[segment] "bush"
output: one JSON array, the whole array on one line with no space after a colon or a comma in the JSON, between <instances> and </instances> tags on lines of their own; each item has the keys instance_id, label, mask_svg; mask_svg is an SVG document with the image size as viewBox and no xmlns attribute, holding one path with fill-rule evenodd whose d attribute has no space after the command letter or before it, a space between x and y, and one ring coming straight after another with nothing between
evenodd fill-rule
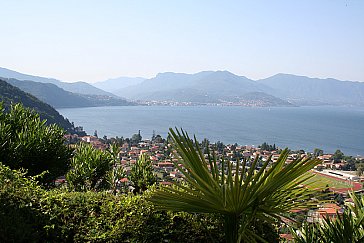
<instances>
[{"instance_id":1,"label":"bush","mask_svg":"<svg viewBox=\"0 0 364 243\"><path fill-rule=\"evenodd\" d=\"M43 196L45 192L32 178L24 178L25 173L24 172L12 170L0 163L0 242L39 242L46 233L43 228L45 222L45 218L38 203Z\"/></svg>"},{"instance_id":2,"label":"bush","mask_svg":"<svg viewBox=\"0 0 364 243\"><path fill-rule=\"evenodd\" d=\"M107 181L107 176L109 172L113 169L113 162L111 154L107 151L103 151L95 148L90 144L81 143L77 148L74 156L71 161L71 170L67 173L66 177L68 184L69 188L74 191L102 190L111 187Z\"/></svg>"},{"instance_id":3,"label":"bush","mask_svg":"<svg viewBox=\"0 0 364 243\"><path fill-rule=\"evenodd\" d=\"M64 175L68 169L69 161L73 152L64 144L64 130L55 125L46 126L45 121L42 121L37 113L19 104L15 104L11 105L9 112L5 111L0 103L0 160L6 165L13 169L18 169L23 168L27 170L29 175L37 175L47 170L49 173L42 177L42 182L51 182L59 176Z\"/></svg>"},{"instance_id":4,"label":"bush","mask_svg":"<svg viewBox=\"0 0 364 243\"><path fill-rule=\"evenodd\" d=\"M216 228L214 221L201 216L183 213L173 213L159 212L154 209L152 204L146 200L148 193L141 195L127 195L115 196L109 193L103 192L64 192L54 191L48 193L46 197L42 199L41 204L42 212L47 215L51 216L49 221L45 227L47 228L47 240L52 241L68 241L83 242L85 241L96 242L206 242L212 241L208 233L212 228ZM210 225L210 230L205 224Z\"/></svg>"},{"instance_id":5,"label":"bush","mask_svg":"<svg viewBox=\"0 0 364 243\"><path fill-rule=\"evenodd\" d=\"M220 225L218 220L202 215L182 213L176 213L156 211L153 205L147 200L152 192L148 191L141 195L115 195L105 192L70 192L60 189L56 189L47 191L41 188L32 177L26 178L24 172L13 170L0 163L0 242L126 242L210 242L212 238L219 243Z\"/></svg>"},{"instance_id":6,"label":"bush","mask_svg":"<svg viewBox=\"0 0 364 243\"><path fill-rule=\"evenodd\" d=\"M33 178L26 178L24 172L13 170L0 163L0 242L224 242L222 220L215 215L195 214L180 212L157 211L149 199L155 189L153 187L142 194L114 195L110 193L90 191L82 192L70 192L60 189L55 189L47 191L41 188ZM271 230L269 226L258 222L254 227L256 231L267 234L267 230ZM266 235L267 239L274 239Z\"/></svg>"}]
</instances>

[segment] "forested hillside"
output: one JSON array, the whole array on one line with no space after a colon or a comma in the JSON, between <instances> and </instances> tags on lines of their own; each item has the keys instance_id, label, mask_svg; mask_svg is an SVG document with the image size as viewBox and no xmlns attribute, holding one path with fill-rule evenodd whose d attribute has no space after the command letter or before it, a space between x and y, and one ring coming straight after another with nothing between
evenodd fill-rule
<instances>
[{"instance_id":1,"label":"forested hillside","mask_svg":"<svg viewBox=\"0 0 364 243\"><path fill-rule=\"evenodd\" d=\"M9 83L25 92L29 93L33 95L42 101L47 103L56 108L69 108L82 107L105 106L116 106L131 105L131 103L121 98L117 97L113 97L105 95L87 94L73 93L65 90L52 83L45 83L30 81L23 81L11 78L12 79L4 79Z\"/></svg>"},{"instance_id":2,"label":"forested hillside","mask_svg":"<svg viewBox=\"0 0 364 243\"><path fill-rule=\"evenodd\" d=\"M32 95L24 92L18 88L11 85L5 81L0 79L0 101L4 102L5 109L7 109L11 103L22 103L26 107L32 108L39 113L41 118L47 120L47 124L57 124L69 132L74 132L74 126L70 122L57 112L54 108L47 104L41 101Z\"/></svg>"}]
</instances>

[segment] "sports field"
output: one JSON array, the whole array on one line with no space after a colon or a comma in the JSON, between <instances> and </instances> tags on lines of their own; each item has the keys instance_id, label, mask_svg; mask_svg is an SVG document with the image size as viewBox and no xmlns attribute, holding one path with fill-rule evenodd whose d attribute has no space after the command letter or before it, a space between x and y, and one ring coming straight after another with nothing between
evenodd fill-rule
<instances>
[{"instance_id":1,"label":"sports field","mask_svg":"<svg viewBox=\"0 0 364 243\"><path fill-rule=\"evenodd\" d=\"M309 173L315 173L315 176L309 179L305 184L309 184L310 187L319 189L326 189L327 184L328 186L332 191L345 192L351 190L360 190L362 187L360 183L348 181L349 180L345 180L331 176L326 175L312 172Z\"/></svg>"}]
</instances>

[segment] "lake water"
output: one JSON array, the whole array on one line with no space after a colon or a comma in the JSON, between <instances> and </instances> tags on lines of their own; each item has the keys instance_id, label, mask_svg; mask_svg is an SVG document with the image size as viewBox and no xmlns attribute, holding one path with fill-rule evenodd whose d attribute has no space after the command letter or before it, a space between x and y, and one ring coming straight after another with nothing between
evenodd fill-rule
<instances>
[{"instance_id":1,"label":"lake water","mask_svg":"<svg viewBox=\"0 0 364 243\"><path fill-rule=\"evenodd\" d=\"M162 106L121 106L119 107L101 107L57 109L61 114L79 126L83 126L85 131L89 134L93 134L96 129L99 137L108 136L130 137L141 129L142 138L150 138L154 132L166 137L169 127L182 127L191 135L195 133L198 139L208 138L212 142L221 141L225 143L237 143L243 145L253 145L257 146L265 142L292 149L303 149L310 152L315 148L320 148L327 152L334 152L337 148L349 155L364 155L364 108L342 107L286 107L264 108L208 106L184 106L180 107Z\"/></svg>"}]
</instances>

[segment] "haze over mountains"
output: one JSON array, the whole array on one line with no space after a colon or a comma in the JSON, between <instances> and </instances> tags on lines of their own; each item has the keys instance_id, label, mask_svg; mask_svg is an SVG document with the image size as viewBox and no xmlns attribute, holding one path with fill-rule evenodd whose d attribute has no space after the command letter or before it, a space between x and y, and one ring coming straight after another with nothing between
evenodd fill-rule
<instances>
[{"instance_id":1,"label":"haze over mountains","mask_svg":"<svg viewBox=\"0 0 364 243\"><path fill-rule=\"evenodd\" d=\"M271 93L276 96L282 97L291 102L301 105L329 104L332 105L364 105L364 82L341 81L330 78L326 79L310 78L303 76L299 76L288 74L278 74L265 79L258 80L258 82L272 88Z\"/></svg>"},{"instance_id":2,"label":"haze over mountains","mask_svg":"<svg viewBox=\"0 0 364 243\"><path fill-rule=\"evenodd\" d=\"M65 83L55 79L45 78L23 74L6 69L0 67L0 77L28 80L45 83L51 83L71 93L63 93L63 95L57 95L61 91L48 84L34 92L34 87L41 85L19 83L13 80L13 84L26 90L24 86L28 87L26 91L31 93L56 107L72 107L95 106L90 100L86 103L84 93L92 100L92 95L105 95L105 97L117 96L126 98L144 104L183 104L187 105L200 104L255 106L281 106L304 105L347 105L364 106L364 83L360 82L344 81L333 79L322 79L286 74L278 74L268 78L255 81L243 76L239 76L227 71L203 71L195 74L175 73L171 72L161 73L150 79L123 77L98 82L92 85L84 82L70 83ZM64 97L61 99L68 99L68 103L60 105L54 100L57 96ZM104 105L119 105L112 102L104 102ZM65 98L78 92L77 97ZM51 86L54 93L50 95Z\"/></svg>"},{"instance_id":3,"label":"haze over mountains","mask_svg":"<svg viewBox=\"0 0 364 243\"><path fill-rule=\"evenodd\" d=\"M63 82L59 80L51 78L48 78L36 76L20 73L15 71L0 67L0 77L5 78L11 78L24 81L31 81L43 83L49 83L54 84L59 87L67 91L75 93L84 94L104 95L109 96L115 96L113 94L97 88L85 82L77 82L71 83Z\"/></svg>"},{"instance_id":4,"label":"haze over mountains","mask_svg":"<svg viewBox=\"0 0 364 243\"><path fill-rule=\"evenodd\" d=\"M142 83L147 78L137 77L134 78L130 77L119 77L117 78L110 79L103 81L98 82L91 84L94 86L105 91L110 92L116 94L122 91L119 91L124 88Z\"/></svg>"},{"instance_id":5,"label":"haze over mountains","mask_svg":"<svg viewBox=\"0 0 364 243\"><path fill-rule=\"evenodd\" d=\"M227 71L205 71L194 74L172 73L162 73L151 79L148 79L137 85L131 86L113 93L130 99L153 100L166 100L200 102L225 103L236 103L256 100L258 105L267 106L270 102L272 106L277 105L288 105L287 102L293 105L353 105L364 106L364 82L341 81L334 79L324 79L312 78L287 74L278 74L268 78L255 81L242 76L236 75ZM266 102L258 103L264 98Z\"/></svg>"},{"instance_id":6,"label":"haze over mountains","mask_svg":"<svg viewBox=\"0 0 364 243\"><path fill-rule=\"evenodd\" d=\"M69 108L82 107L105 106L114 106L133 105L133 103L127 101L115 95L95 87L85 82L67 83L54 79L22 74L8 69L0 68L0 75L5 81L14 86L19 88L23 91L33 95L42 101L56 108Z\"/></svg>"}]
</instances>

